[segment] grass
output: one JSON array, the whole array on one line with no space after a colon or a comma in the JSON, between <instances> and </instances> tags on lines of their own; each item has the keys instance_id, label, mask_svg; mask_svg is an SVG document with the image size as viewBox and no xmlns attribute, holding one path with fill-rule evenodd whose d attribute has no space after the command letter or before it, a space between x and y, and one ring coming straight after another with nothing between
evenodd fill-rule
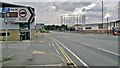
<instances>
[{"instance_id":1,"label":"grass","mask_svg":"<svg viewBox=\"0 0 120 68\"><path fill-rule=\"evenodd\" d=\"M4 62L8 61L12 59L11 57L6 57L8 58L3 58L2 62Z\"/></svg>"}]
</instances>

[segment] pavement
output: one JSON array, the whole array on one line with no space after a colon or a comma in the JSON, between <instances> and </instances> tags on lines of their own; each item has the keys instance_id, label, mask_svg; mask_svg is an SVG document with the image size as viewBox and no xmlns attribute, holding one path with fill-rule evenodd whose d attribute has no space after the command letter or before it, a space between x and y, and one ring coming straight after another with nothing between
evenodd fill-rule
<instances>
[{"instance_id":1,"label":"pavement","mask_svg":"<svg viewBox=\"0 0 120 68\"><path fill-rule=\"evenodd\" d=\"M51 66L55 67L56 66L61 67L64 63L63 59L58 55L57 54L54 48L51 43L50 39L47 37L39 36L41 37L36 37L36 39L29 41L23 41L14 43L9 45L8 49L9 53L8 55L12 55L9 57L12 59L6 62L3 62L2 66L3 64L3 67L1 68L16 68L20 67L21 68L25 67L28 68L26 67L30 68L29 67L33 68L38 67L46 67ZM5 51L5 48L4 46L3 49ZM5 52L3 52L5 53L7 52Z\"/></svg>"},{"instance_id":2,"label":"pavement","mask_svg":"<svg viewBox=\"0 0 120 68\"><path fill-rule=\"evenodd\" d=\"M37 37L33 40L31 42L27 41L17 42L10 45L9 46L9 50L11 53L9 52L9 55L14 54L11 58L12 58L12 60L5 62L3 62L3 67L1 68L42 68L51 68L55 67L54 68L58 67L63 68L65 67L70 68L118 68L119 62L117 61L120 61L119 56L120 58L118 42L119 38L116 36L105 35L87 34L70 33L62 32L49 32L51 33L44 34L44 36ZM4 46L3 48L5 48ZM5 51L4 53L6 53ZM13 49L15 50L12 50Z\"/></svg>"}]
</instances>

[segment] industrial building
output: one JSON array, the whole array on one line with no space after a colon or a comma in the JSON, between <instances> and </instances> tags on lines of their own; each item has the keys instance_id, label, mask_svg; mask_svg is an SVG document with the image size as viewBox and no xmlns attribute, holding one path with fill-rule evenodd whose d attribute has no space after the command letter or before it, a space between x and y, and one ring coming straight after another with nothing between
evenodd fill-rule
<instances>
[{"instance_id":1,"label":"industrial building","mask_svg":"<svg viewBox=\"0 0 120 68\"><path fill-rule=\"evenodd\" d=\"M6 9L8 11L15 11L11 13L17 13L18 10L19 12L19 14L12 15L15 17L15 16L18 17L20 16L20 10L14 8L27 8L29 7L25 6L13 4L1 2L0 5L1 5L0 8L0 41L5 41L6 33L6 28L7 26L8 32L7 33L9 42L10 41L16 41L29 40L31 36L31 38L32 39L33 39L35 35L35 31L34 20L34 18L31 24L31 22L19 22L11 21L13 22L8 22L6 26L5 20L5 13ZM28 17L24 18L26 17L23 17L23 15L27 16L27 14L30 14L26 12L26 15L21 13L21 18L18 19L25 21L24 20ZM30 28L31 30L31 35L30 34ZM8 9L5 8L8 7ZM9 13L8 16L10 16Z\"/></svg>"},{"instance_id":2,"label":"industrial building","mask_svg":"<svg viewBox=\"0 0 120 68\"><path fill-rule=\"evenodd\" d=\"M113 27L118 28L118 26L119 22L117 21L113 22L105 23L94 23L82 25L80 24L75 25L75 30L81 32L85 31L83 32L87 33L108 33L106 32L111 33L112 31L112 29Z\"/></svg>"}]
</instances>

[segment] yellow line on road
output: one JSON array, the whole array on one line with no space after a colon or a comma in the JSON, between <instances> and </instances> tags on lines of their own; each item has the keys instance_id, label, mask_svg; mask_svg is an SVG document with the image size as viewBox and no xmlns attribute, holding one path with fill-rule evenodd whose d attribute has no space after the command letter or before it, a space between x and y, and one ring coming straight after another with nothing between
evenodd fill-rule
<instances>
[{"instance_id":1,"label":"yellow line on road","mask_svg":"<svg viewBox=\"0 0 120 68\"><path fill-rule=\"evenodd\" d=\"M49 36L48 38L52 39L53 41L54 42L55 42L57 46L60 50L61 52L68 62L69 64L70 62L74 64L75 68L78 68L76 64L74 62L68 55L61 46L58 46L59 44L53 40L55 39Z\"/></svg>"},{"instance_id":2,"label":"yellow line on road","mask_svg":"<svg viewBox=\"0 0 120 68\"><path fill-rule=\"evenodd\" d=\"M64 50L61 46L60 47L58 43L54 41L54 42L60 50L63 55L66 59L68 63L73 63L75 65L73 66L71 67L73 68L79 68L77 66L69 56Z\"/></svg>"}]
</instances>

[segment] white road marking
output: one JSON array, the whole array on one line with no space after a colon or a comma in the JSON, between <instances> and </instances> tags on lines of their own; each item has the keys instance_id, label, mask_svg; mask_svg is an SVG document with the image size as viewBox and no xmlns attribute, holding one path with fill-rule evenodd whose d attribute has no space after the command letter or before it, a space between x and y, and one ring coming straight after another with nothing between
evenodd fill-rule
<instances>
[{"instance_id":1,"label":"white road marking","mask_svg":"<svg viewBox=\"0 0 120 68\"><path fill-rule=\"evenodd\" d=\"M87 43L80 43L87 46L92 46L87 44L85 44Z\"/></svg>"},{"instance_id":2,"label":"white road marking","mask_svg":"<svg viewBox=\"0 0 120 68\"><path fill-rule=\"evenodd\" d=\"M119 54L113 52L100 48L96 48L97 49L108 53L113 54L119 56L120 56ZM90 47L94 48L96 47L94 47L91 45L84 43L80 43L82 44Z\"/></svg>"},{"instance_id":3,"label":"white road marking","mask_svg":"<svg viewBox=\"0 0 120 68\"><path fill-rule=\"evenodd\" d=\"M17 67L24 66L26 68L28 68L30 66L38 67L42 66L63 66L60 64L51 64L47 65L48 64L44 65L7 65L8 67L11 66L19 66ZM43 67L43 68L44 68L45 67Z\"/></svg>"},{"instance_id":4,"label":"white road marking","mask_svg":"<svg viewBox=\"0 0 120 68\"><path fill-rule=\"evenodd\" d=\"M51 41L49 41L49 46L51 46Z\"/></svg>"},{"instance_id":5,"label":"white road marking","mask_svg":"<svg viewBox=\"0 0 120 68\"><path fill-rule=\"evenodd\" d=\"M38 54L44 54L46 52L38 51L34 51L31 53Z\"/></svg>"},{"instance_id":6,"label":"white road marking","mask_svg":"<svg viewBox=\"0 0 120 68\"><path fill-rule=\"evenodd\" d=\"M62 58L63 63L64 62L66 61L60 56L56 54L56 56L58 56L61 60Z\"/></svg>"},{"instance_id":7,"label":"white road marking","mask_svg":"<svg viewBox=\"0 0 120 68\"><path fill-rule=\"evenodd\" d=\"M115 55L120 56L119 54L106 50L105 49L97 48L97 49L110 53Z\"/></svg>"},{"instance_id":8,"label":"white road marking","mask_svg":"<svg viewBox=\"0 0 120 68\"><path fill-rule=\"evenodd\" d=\"M24 50L29 46L32 44L28 44L30 45L26 45L24 49Z\"/></svg>"},{"instance_id":9,"label":"white road marking","mask_svg":"<svg viewBox=\"0 0 120 68\"><path fill-rule=\"evenodd\" d=\"M59 53L53 42L51 40L51 42L57 53L59 56Z\"/></svg>"},{"instance_id":10,"label":"white road marking","mask_svg":"<svg viewBox=\"0 0 120 68\"><path fill-rule=\"evenodd\" d=\"M89 68L88 65L89 64L87 64L80 58L74 53L63 44L57 40L55 38L55 42L56 41L59 43L66 49L75 57L77 58L75 59L78 59L82 64L88 68Z\"/></svg>"},{"instance_id":11,"label":"white road marking","mask_svg":"<svg viewBox=\"0 0 120 68\"><path fill-rule=\"evenodd\" d=\"M42 42L46 42L44 41L39 41Z\"/></svg>"}]
</instances>

